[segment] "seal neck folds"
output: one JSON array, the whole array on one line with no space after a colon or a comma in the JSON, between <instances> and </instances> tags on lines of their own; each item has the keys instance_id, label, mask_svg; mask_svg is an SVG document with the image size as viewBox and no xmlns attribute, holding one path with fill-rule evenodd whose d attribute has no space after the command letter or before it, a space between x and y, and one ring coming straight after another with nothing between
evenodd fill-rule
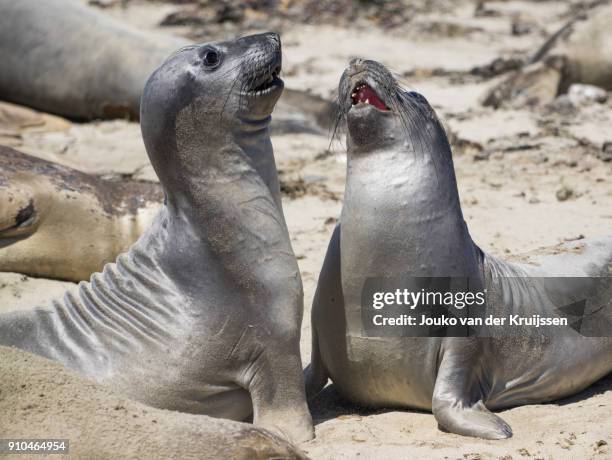
<instances>
[{"instance_id":1,"label":"seal neck folds","mask_svg":"<svg viewBox=\"0 0 612 460\"><path fill-rule=\"evenodd\" d=\"M219 289L213 265L233 276L236 283L247 291L258 289L266 292L265 297L293 297L302 290L299 274L289 239L281 207L280 193L268 127L272 111L283 89L283 84L279 77L281 66L280 40L277 34L260 34L235 40L188 47L176 53L150 77L144 90L141 111L143 137L152 163L165 189L167 198L166 212L174 218L168 220L167 234L174 242L172 251L163 259L168 271L190 292L195 286L210 285L212 290ZM197 268L184 269L186 259Z\"/></svg>"},{"instance_id":2,"label":"seal neck folds","mask_svg":"<svg viewBox=\"0 0 612 460\"><path fill-rule=\"evenodd\" d=\"M231 41L187 47L171 56L150 78L144 90L141 106L141 126L147 152L165 190L166 199L152 227L115 264L107 265L102 274L92 276L91 284L82 285L77 294L56 305L58 320L82 324L79 335L91 337L91 350L98 349L98 341L108 337L97 337L87 328L90 322L108 322L114 330L122 332L103 348L129 352L130 335L149 334L148 339L163 344L170 338L176 341L200 327L202 312L208 308L216 309L228 304L244 306L246 312L254 301L265 305L271 317L278 308L293 311L294 315L280 315L289 327L298 327L301 317L301 281L280 205L280 195L268 129L270 115L282 90L282 82L278 77L280 66L280 43L276 34L262 34ZM141 309L151 310L144 317ZM51 330L62 330L61 324ZM91 372L103 373L103 368Z\"/></svg>"}]
</instances>

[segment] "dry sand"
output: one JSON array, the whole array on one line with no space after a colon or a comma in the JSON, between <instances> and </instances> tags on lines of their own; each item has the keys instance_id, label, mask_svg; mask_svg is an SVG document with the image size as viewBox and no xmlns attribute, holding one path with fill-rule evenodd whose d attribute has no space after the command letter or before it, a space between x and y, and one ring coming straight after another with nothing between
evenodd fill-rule
<instances>
[{"instance_id":1,"label":"dry sand","mask_svg":"<svg viewBox=\"0 0 612 460\"><path fill-rule=\"evenodd\" d=\"M481 106L478 100L494 82L470 74L470 69L499 57L520 56L536 49L548 32L554 31L567 15L568 2L487 1L487 15L475 16L472 2L459 2L452 14L427 13L416 16L407 30L386 32L375 28L346 29L329 25L294 25L283 32L285 82L288 88L311 91L326 98L332 98L340 75L350 56L373 57L391 66L409 86L425 94L447 126L454 148L454 157L464 214L474 239L485 251L502 256L511 256L563 241L601 235L612 232L612 162L600 159L605 142L612 142L612 96L607 103L564 110L557 107L495 111ZM580 395L554 404L526 406L501 412L514 429L514 438L502 441L483 441L440 432L431 414L402 411L366 411L342 402L331 386L313 403L317 438L301 446L313 459L363 458L368 459L411 458L443 459L612 458L612 378L608 377ZM284 190L284 209L305 286L305 314L302 343L304 364L310 361L310 305L329 238L340 211L346 163L343 142L335 142L330 153L328 135L290 132L272 137ZM127 174L140 179L155 179L147 161L137 124L121 121L78 124L49 123L49 129L24 128L11 137L14 147L90 172L101 174ZM65 283L0 273L0 309L44 303L63 289ZM114 7L107 11L121 19L154 30L161 17L180 6L148 4L132 1L126 11ZM532 32L517 37L511 34L511 24L519 16L531 24Z\"/></svg>"},{"instance_id":2,"label":"dry sand","mask_svg":"<svg viewBox=\"0 0 612 460\"><path fill-rule=\"evenodd\" d=\"M110 390L87 381L55 363L15 349L0 347L0 436L4 439L67 439L69 455L30 455L8 456L14 458L59 458L111 460L117 458L135 460L157 458L199 459L214 460L222 458L234 458L243 460L279 458L302 459L302 455L286 442L268 432L243 423L151 408L116 395Z\"/></svg>"}]
</instances>

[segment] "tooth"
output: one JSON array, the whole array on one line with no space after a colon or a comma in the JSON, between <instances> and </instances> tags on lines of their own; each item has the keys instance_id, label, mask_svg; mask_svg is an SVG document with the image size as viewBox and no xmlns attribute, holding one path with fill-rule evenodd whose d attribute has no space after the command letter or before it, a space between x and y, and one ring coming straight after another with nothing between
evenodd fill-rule
<instances>
[{"instance_id":1,"label":"tooth","mask_svg":"<svg viewBox=\"0 0 612 460\"><path fill-rule=\"evenodd\" d=\"M365 101L366 104L369 104L369 99L368 97Z\"/></svg>"}]
</instances>

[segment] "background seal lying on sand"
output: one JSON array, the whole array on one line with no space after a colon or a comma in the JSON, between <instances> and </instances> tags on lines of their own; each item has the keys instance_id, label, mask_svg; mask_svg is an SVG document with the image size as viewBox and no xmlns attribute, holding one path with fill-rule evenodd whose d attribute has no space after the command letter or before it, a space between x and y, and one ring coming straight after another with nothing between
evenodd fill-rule
<instances>
[{"instance_id":1,"label":"background seal lying on sand","mask_svg":"<svg viewBox=\"0 0 612 460\"><path fill-rule=\"evenodd\" d=\"M314 396L330 377L342 395L369 407L407 407L432 411L441 427L455 433L492 439L510 437L511 427L488 410L553 400L576 393L612 371L612 338L586 338L577 333L550 337L528 335L505 337L364 337L361 312L364 283L372 277L468 277L487 290L487 309L509 312L547 313L547 300L566 294L572 283L549 283L539 293L521 281L528 277L607 277L612 267L612 237L580 241L580 251L538 258L532 265L507 263L484 254L472 241L462 215L450 148L444 131L432 108L420 94L403 92L387 69L375 61L353 60L341 78L339 91L341 114L348 119L348 164L345 196L340 223L333 234L318 283L312 310L313 338L312 364L307 370L307 392Z\"/></svg>"},{"instance_id":2,"label":"background seal lying on sand","mask_svg":"<svg viewBox=\"0 0 612 460\"><path fill-rule=\"evenodd\" d=\"M21 273L33 276L75 281L87 280L93 272L101 270L106 263L113 262L118 255L123 252L148 228L158 211L164 196L159 184L130 181L116 182L105 180L53 163L27 155L7 147L0 146L0 271Z\"/></svg>"},{"instance_id":3,"label":"background seal lying on sand","mask_svg":"<svg viewBox=\"0 0 612 460\"><path fill-rule=\"evenodd\" d=\"M89 382L57 364L19 350L0 347L0 392L2 396L0 400L0 431L5 439L69 439L69 458L165 459L171 458L216 460L221 458L236 459L306 459L304 455L285 441L262 429L247 424L151 408L124 398L108 389Z\"/></svg>"},{"instance_id":4,"label":"background seal lying on sand","mask_svg":"<svg viewBox=\"0 0 612 460\"><path fill-rule=\"evenodd\" d=\"M528 61L524 67L510 73L486 93L483 99L484 105L497 107L519 105L523 103L530 105L551 101L559 94L566 93L572 84L577 83L595 85L608 90L612 90L612 50L609 45L612 40L612 4L593 2L596 6L577 14L549 38Z\"/></svg>"},{"instance_id":5,"label":"background seal lying on sand","mask_svg":"<svg viewBox=\"0 0 612 460\"><path fill-rule=\"evenodd\" d=\"M191 44L190 40L172 36L161 38L129 26L76 0L0 0L0 95L0 99L32 107L44 111L78 119L138 117L142 91L149 75L177 48ZM281 101L273 129L277 132L311 131L326 132L328 128L328 102L303 91L288 90Z\"/></svg>"},{"instance_id":6,"label":"background seal lying on sand","mask_svg":"<svg viewBox=\"0 0 612 460\"><path fill-rule=\"evenodd\" d=\"M162 41L125 25L74 0L19 0L0 0L0 99L26 105L41 110L74 118L134 118L138 116L141 93L148 76L175 49L188 44L186 40L170 37Z\"/></svg>"},{"instance_id":7,"label":"background seal lying on sand","mask_svg":"<svg viewBox=\"0 0 612 460\"><path fill-rule=\"evenodd\" d=\"M253 413L254 424L279 431L297 442L313 437L312 423L305 399L299 343L303 304L301 279L281 208L280 192L269 133L270 116L282 91L280 38L275 34L262 34L225 42L188 46L176 52L151 76L144 90L141 111L141 125L147 152L166 193L165 203L152 226L128 251L93 277L47 309L12 313L0 317L0 343L18 347L54 359L100 383L107 384L126 395L153 406L241 420Z\"/></svg>"}]
</instances>

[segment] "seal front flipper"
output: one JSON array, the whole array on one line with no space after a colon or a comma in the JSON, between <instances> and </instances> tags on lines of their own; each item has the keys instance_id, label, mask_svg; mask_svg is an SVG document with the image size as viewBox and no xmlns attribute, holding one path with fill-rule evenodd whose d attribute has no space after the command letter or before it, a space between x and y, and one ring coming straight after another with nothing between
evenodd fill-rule
<instances>
[{"instance_id":1,"label":"seal front flipper","mask_svg":"<svg viewBox=\"0 0 612 460\"><path fill-rule=\"evenodd\" d=\"M288 353L286 356L276 350L261 351L254 360L249 363L243 374L244 382L237 382L249 391L253 407L253 424L260 427L270 430L295 443L307 441L314 438L314 430L311 416L306 401L303 397L304 391L304 381L301 360L299 352L299 341L294 340L295 335L292 332L290 341L280 335L275 342L278 347Z\"/></svg>"},{"instance_id":2,"label":"seal front flipper","mask_svg":"<svg viewBox=\"0 0 612 460\"><path fill-rule=\"evenodd\" d=\"M324 366L320 352L317 333L315 327L312 330L312 343L311 362L304 371L305 385L307 400L310 400L317 396L325 386L328 380L328 376Z\"/></svg>"},{"instance_id":3,"label":"seal front flipper","mask_svg":"<svg viewBox=\"0 0 612 460\"><path fill-rule=\"evenodd\" d=\"M328 337L330 333L344 335L343 328L343 307L344 303L341 284L340 247L340 239L341 227L339 223L333 231L320 274L319 279L313 300L311 315L312 335L312 343L311 364L305 369L306 395L309 400L315 397L326 385L329 377L322 354L321 338L319 331L323 328L323 337Z\"/></svg>"},{"instance_id":4,"label":"seal front flipper","mask_svg":"<svg viewBox=\"0 0 612 460\"><path fill-rule=\"evenodd\" d=\"M483 402L481 379L482 374L478 358L480 351L480 343L474 338L446 338L442 345L441 360L435 384L432 402L432 411L441 428L453 433L487 439L502 439L512 437L511 427L499 417L488 410Z\"/></svg>"}]
</instances>

